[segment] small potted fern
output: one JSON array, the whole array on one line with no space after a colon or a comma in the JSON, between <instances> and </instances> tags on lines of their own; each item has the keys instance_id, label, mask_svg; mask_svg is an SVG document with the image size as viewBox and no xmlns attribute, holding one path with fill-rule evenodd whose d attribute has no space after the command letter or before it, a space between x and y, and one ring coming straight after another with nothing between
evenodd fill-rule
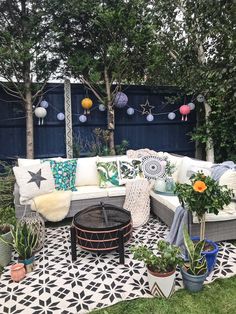
<instances>
[{"instance_id":1,"label":"small potted fern","mask_svg":"<svg viewBox=\"0 0 236 314\"><path fill-rule=\"evenodd\" d=\"M134 247L130 250L134 253L134 258L144 262L147 268L147 271L150 291L155 296L167 298L173 294L175 286L175 273L177 265L182 265L183 261L181 256L181 252L179 248L164 241L165 240L160 240L157 244L157 254L156 254L145 246Z\"/></svg>"}]
</instances>

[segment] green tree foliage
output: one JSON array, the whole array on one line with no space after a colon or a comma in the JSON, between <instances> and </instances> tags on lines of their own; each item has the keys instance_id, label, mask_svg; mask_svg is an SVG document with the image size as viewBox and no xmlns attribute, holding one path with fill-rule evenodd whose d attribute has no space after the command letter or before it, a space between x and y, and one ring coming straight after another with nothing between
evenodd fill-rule
<instances>
[{"instance_id":1,"label":"green tree foliage","mask_svg":"<svg viewBox=\"0 0 236 314\"><path fill-rule=\"evenodd\" d=\"M7 83L0 83L8 93L12 95L21 102L26 112L26 121L27 157L32 159L34 154L33 127L33 112L32 105L38 98L42 92L45 85L50 76L57 69L59 61L55 56L54 44L52 41L52 31L50 25L51 19L48 14L45 0L2 0L0 4L0 76ZM33 81L39 83L33 85Z\"/></svg>"},{"instance_id":2,"label":"green tree foliage","mask_svg":"<svg viewBox=\"0 0 236 314\"><path fill-rule=\"evenodd\" d=\"M226 159L235 159L236 151L236 95L235 91L236 81L236 68L235 64L236 52L235 20L236 12L236 5L235 1L220 0L220 1L211 0L207 1L175 0L166 0L164 1L154 1L159 4L156 16L156 26L161 25L161 31L159 31L159 49L154 52L153 59L148 69L149 75L149 82L169 84L175 85L183 89L184 93L196 97L199 93L203 94L211 110L207 120L204 115L205 109L202 103L197 104L197 110L199 119L196 131L193 135L193 139L205 143L212 137L217 162ZM162 66L158 68L154 61L160 59Z\"/></svg>"},{"instance_id":3,"label":"green tree foliage","mask_svg":"<svg viewBox=\"0 0 236 314\"><path fill-rule=\"evenodd\" d=\"M110 131L110 152L115 150L113 130L114 132L114 116L113 103L114 97L119 88L121 83L141 83L145 81L146 77L146 70L150 61L149 56L155 44L156 35L153 28L153 17L155 13L154 5L148 5L147 1L141 0L130 1L120 0L91 0L87 1L58 1L51 4L55 23L56 35L60 42L61 54L68 73L80 79L94 94L98 99L108 107L108 128ZM117 88L113 89L112 84L117 83Z\"/></svg>"}]
</instances>

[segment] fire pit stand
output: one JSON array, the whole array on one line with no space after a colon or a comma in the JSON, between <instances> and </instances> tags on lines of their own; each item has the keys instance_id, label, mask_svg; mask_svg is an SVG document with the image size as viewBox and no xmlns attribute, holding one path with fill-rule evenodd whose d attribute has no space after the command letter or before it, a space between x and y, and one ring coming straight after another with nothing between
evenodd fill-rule
<instances>
[{"instance_id":1,"label":"fire pit stand","mask_svg":"<svg viewBox=\"0 0 236 314\"><path fill-rule=\"evenodd\" d=\"M128 242L132 233L132 221L130 212L116 206L108 204L100 203L100 205L91 206L82 210L75 215L72 222L71 230L71 247L72 261L75 261L77 256L76 251L76 243L78 243L82 249L98 253L103 253L115 250L119 252L120 263L124 265L124 243Z\"/></svg>"}]
</instances>

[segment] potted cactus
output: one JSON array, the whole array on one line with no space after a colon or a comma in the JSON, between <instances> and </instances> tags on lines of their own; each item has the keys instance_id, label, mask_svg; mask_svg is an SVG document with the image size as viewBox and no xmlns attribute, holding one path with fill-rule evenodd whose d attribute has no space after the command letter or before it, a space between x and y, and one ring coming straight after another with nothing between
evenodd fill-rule
<instances>
[{"instance_id":1,"label":"potted cactus","mask_svg":"<svg viewBox=\"0 0 236 314\"><path fill-rule=\"evenodd\" d=\"M191 239L185 226L183 230L184 236L184 241L188 254L189 262L185 263L181 270L183 280L183 284L186 289L192 292L197 292L201 290L203 286L204 280L206 279L208 271L207 270L207 264L205 255L202 255L201 253L205 244L204 240L194 243Z\"/></svg>"},{"instance_id":2,"label":"potted cactus","mask_svg":"<svg viewBox=\"0 0 236 314\"><path fill-rule=\"evenodd\" d=\"M177 265L182 265L183 261L181 257L181 252L179 248L164 241L165 240L160 240L157 244L157 254L156 254L145 246L134 247L130 250L134 253L134 258L138 260L142 261L146 264L148 277L149 285L150 290L153 295L166 298L170 297L173 293L175 289L175 273Z\"/></svg>"}]
</instances>

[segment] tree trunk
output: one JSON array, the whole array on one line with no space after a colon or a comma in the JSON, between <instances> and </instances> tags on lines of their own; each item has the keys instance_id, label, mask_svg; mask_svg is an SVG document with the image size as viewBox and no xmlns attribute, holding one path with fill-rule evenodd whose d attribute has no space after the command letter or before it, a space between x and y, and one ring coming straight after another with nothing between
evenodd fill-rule
<instances>
[{"instance_id":1,"label":"tree trunk","mask_svg":"<svg viewBox=\"0 0 236 314\"><path fill-rule=\"evenodd\" d=\"M206 160L209 161L214 162L214 148L213 144L212 139L209 135L208 138L208 139L206 143ZM208 118L211 111L211 109L209 105L208 106L207 102L204 102L205 112L205 117L206 123L208 122Z\"/></svg>"},{"instance_id":2,"label":"tree trunk","mask_svg":"<svg viewBox=\"0 0 236 314\"><path fill-rule=\"evenodd\" d=\"M34 130L33 119L32 100L32 96L30 88L28 89L27 87L25 103L26 113L26 157L30 159L33 159L34 157Z\"/></svg>"},{"instance_id":3,"label":"tree trunk","mask_svg":"<svg viewBox=\"0 0 236 314\"><path fill-rule=\"evenodd\" d=\"M107 124L109 132L109 147L110 153L111 155L115 155L115 145L114 138L115 120L115 114L112 102L110 86L109 78L108 75L107 70L105 67L104 74L106 87L107 101Z\"/></svg>"}]
</instances>

